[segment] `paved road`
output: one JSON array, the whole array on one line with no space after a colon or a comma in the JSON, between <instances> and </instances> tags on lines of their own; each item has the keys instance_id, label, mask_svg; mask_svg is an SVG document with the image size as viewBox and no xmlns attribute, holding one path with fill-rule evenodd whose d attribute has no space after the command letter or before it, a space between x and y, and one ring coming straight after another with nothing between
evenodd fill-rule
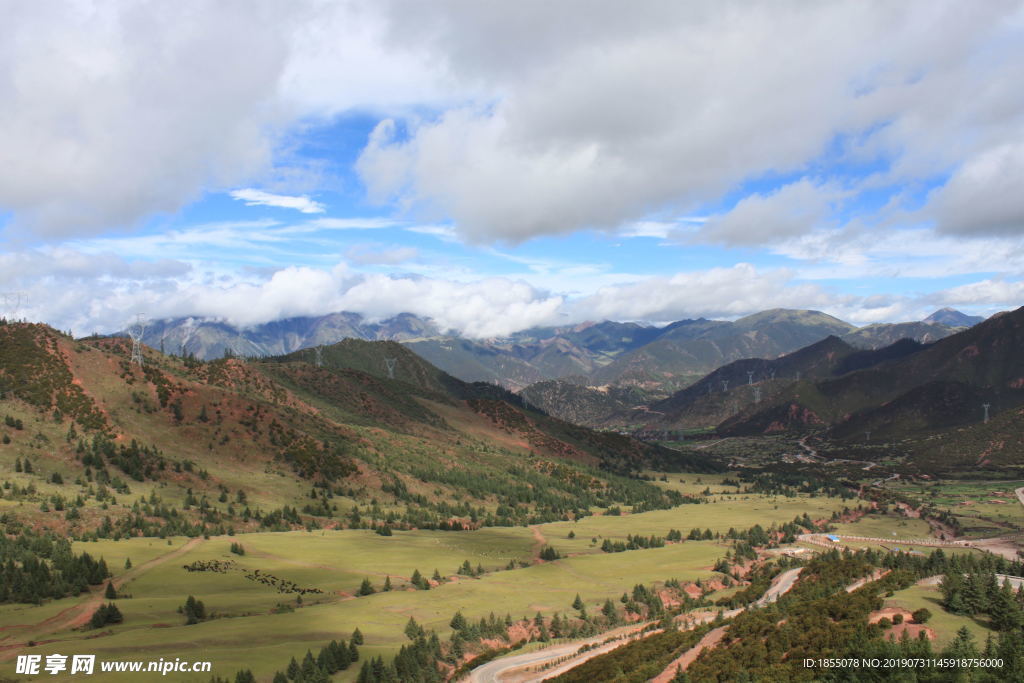
<instances>
[{"instance_id":1,"label":"paved road","mask_svg":"<svg viewBox=\"0 0 1024 683\"><path fill-rule=\"evenodd\" d=\"M582 646L598 644L618 633L622 635L631 635L641 630L644 625L640 624L589 638L556 645L532 652L500 658L487 663L471 671L467 680L471 683L495 683L512 680L511 676L517 671L524 668L543 664L572 655ZM587 657L581 656L577 664L629 642L624 638L586 653ZM544 672L544 676L550 675L554 672Z\"/></svg>"},{"instance_id":2,"label":"paved road","mask_svg":"<svg viewBox=\"0 0 1024 683\"><path fill-rule=\"evenodd\" d=\"M638 624L633 626L585 639L562 644L523 654L496 659L473 670L467 680L471 683L494 683L514 681L539 680L576 667L589 659L626 644L632 638L624 638L587 652L558 668L547 670L542 673L528 673L521 670L527 667L536 667L574 654L583 645L601 643L614 635L632 635L641 630L645 624ZM760 607L775 601L791 589L803 568L799 567L784 571L776 577L767 591L753 606ZM693 626L715 620L715 614L710 614L705 617L691 622ZM744 607L723 612L723 618L731 618L742 612ZM655 633L651 631L641 637Z\"/></svg>"}]
</instances>

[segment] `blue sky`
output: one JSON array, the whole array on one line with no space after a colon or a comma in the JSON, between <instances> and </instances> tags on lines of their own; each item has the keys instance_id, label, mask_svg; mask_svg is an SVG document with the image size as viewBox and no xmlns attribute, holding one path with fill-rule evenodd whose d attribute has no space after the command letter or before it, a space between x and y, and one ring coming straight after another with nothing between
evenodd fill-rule
<instances>
[{"instance_id":1,"label":"blue sky","mask_svg":"<svg viewBox=\"0 0 1024 683\"><path fill-rule=\"evenodd\" d=\"M412 311L465 335L494 336L531 326L606 318L663 322L688 317L735 317L771 307L816 308L859 324L917 319L944 305L983 315L1021 305L1024 291L1024 93L1018 85L1024 60L1021 2L993 2L967 10L959 3L704 4L534 3L485 5L317 2L206 7L186 14L162 3L19 6L3 30L8 47L0 62L0 288L23 316L82 332L117 329L130 317L210 316L243 324L350 309L374 318Z\"/></svg>"}]
</instances>

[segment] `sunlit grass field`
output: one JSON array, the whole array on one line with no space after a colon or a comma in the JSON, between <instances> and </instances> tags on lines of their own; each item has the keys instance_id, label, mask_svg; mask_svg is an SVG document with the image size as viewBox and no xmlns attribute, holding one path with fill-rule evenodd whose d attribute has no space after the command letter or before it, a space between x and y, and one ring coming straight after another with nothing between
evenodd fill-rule
<instances>
[{"instance_id":1,"label":"sunlit grass field","mask_svg":"<svg viewBox=\"0 0 1024 683\"><path fill-rule=\"evenodd\" d=\"M168 553L179 551L188 540L144 538L75 543L74 548L105 559L116 576L125 576L125 560L130 558L133 568L120 592L132 596L118 600L125 623L98 630L67 630L55 633L33 626L89 599L85 596L33 606L13 605L0 608L0 627L15 627L0 633L9 643L36 638L38 653L95 654L102 659L188 659L213 661L215 674L233 678L235 670L248 667L264 680L310 649L314 652L332 639L348 639L357 626L366 636L363 657L392 656L406 641L402 630L410 617L447 639L451 617L457 609L470 619L509 613L514 618L573 613L571 603L578 592L592 614L638 583L649 584L675 578L686 582L713 576L712 566L730 547L718 541L686 541L655 549L610 553L600 551L601 539L624 540L628 534L665 536L670 529L710 528L714 533L787 522L803 514L825 520L852 501L804 495L794 498L737 493L735 487L720 485L726 475L672 475L660 485L696 495L711 486L708 502L637 514L595 515L576 522L557 522L532 527L487 528L470 532L396 531L389 537L362 530L325 530L243 534L200 539L178 556L167 559ZM841 533L888 538L894 530L900 538L928 536L927 524L895 515L870 515L857 522L840 525ZM301 599L245 577L256 571L321 591ZM203 601L213 620L188 626L178 610L190 594ZM437 570L444 580L429 590L413 590L408 579L417 568L427 579ZM183 565L211 561L234 563L227 572L188 572ZM555 562L536 563L537 552L546 543L563 555ZM488 572L480 577L457 576L456 571L465 561ZM356 598L362 580L368 579L378 593ZM359 666L336 675L335 680L354 680ZM209 681L209 674L197 674L191 679L177 674L179 680ZM242 544L245 555L230 553L231 543ZM388 576L394 590L381 592ZM124 680L123 674L108 674L109 680Z\"/></svg>"}]
</instances>

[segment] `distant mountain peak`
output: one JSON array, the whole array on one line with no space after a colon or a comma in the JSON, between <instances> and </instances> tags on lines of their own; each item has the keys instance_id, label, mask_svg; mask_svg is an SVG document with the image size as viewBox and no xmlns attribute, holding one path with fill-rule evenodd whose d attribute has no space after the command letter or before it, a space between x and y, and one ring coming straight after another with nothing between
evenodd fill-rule
<instances>
[{"instance_id":1,"label":"distant mountain peak","mask_svg":"<svg viewBox=\"0 0 1024 683\"><path fill-rule=\"evenodd\" d=\"M954 327L970 327L981 322L985 319L983 316L971 316L949 307L945 307L936 311L923 320L924 322L931 323L939 323Z\"/></svg>"}]
</instances>

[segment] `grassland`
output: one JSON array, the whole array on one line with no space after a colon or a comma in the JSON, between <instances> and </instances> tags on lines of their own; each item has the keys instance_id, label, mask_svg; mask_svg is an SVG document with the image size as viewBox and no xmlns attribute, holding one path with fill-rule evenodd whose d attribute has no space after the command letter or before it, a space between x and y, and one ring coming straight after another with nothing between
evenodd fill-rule
<instances>
[{"instance_id":1,"label":"grassland","mask_svg":"<svg viewBox=\"0 0 1024 683\"><path fill-rule=\"evenodd\" d=\"M473 532L408 532L386 537L359 530L251 534L202 540L185 553L161 563L158 558L181 548L183 539L136 539L75 544L75 548L103 556L117 569L130 556L135 568L151 560L152 567L129 580L120 590L133 596L117 601L126 621L101 632L64 630L53 635L33 626L81 602L84 598L63 600L36 607L9 607L0 612L0 625L24 625L5 632L8 641L40 640L40 653L97 654L101 659L179 657L214 661L215 673L228 674L244 666L265 677L286 666L288 660L335 638L347 638L357 626L367 637L363 656L392 655L405 641L402 630L409 616L446 637L451 633L447 623L457 609L473 619L493 613L517 618L568 612L577 592L595 614L606 598L615 598L636 584L675 578L684 581L712 576L711 567L727 548L714 542L688 542L651 550L612 554L591 553L512 570L495 571L513 560L529 561L534 555L538 539L526 528L491 528ZM301 605L291 596L245 577L255 569L324 592L306 596ZM187 627L177 610L189 594L201 599L216 619ZM446 581L428 591L412 590L406 581L416 568L429 577L436 566ZM237 568L223 573L185 571L184 565L206 561L234 562ZM357 598L352 596L365 576L380 590L387 575L396 590ZM489 571L479 578L456 577L454 573L465 559ZM240 542L247 551L243 557L228 552L231 542ZM351 680L356 672L348 671L335 680Z\"/></svg>"},{"instance_id":2,"label":"grassland","mask_svg":"<svg viewBox=\"0 0 1024 683\"><path fill-rule=\"evenodd\" d=\"M967 627L979 646L983 646L989 635L995 635L983 618L954 615L944 610L941 605L941 594L937 586L913 586L906 589L895 592L893 596L886 598L884 602L884 608L902 608L911 612L926 607L933 615L925 625L934 630L936 637L932 644L935 649L942 649L954 638L961 627Z\"/></svg>"},{"instance_id":3,"label":"grassland","mask_svg":"<svg viewBox=\"0 0 1024 683\"><path fill-rule=\"evenodd\" d=\"M105 558L116 575L128 578L120 591L132 596L118 601L126 621L100 631L52 630L52 618L81 604L86 597L57 601L38 606L7 606L0 610L1 645L33 639L47 644L36 647L42 653L97 654L101 659L182 658L214 661L214 673L233 676L235 669L249 668L265 679L296 657L335 638L348 638L357 626L367 637L362 656L392 656L406 641L401 631L410 616L445 639L452 633L447 623L457 609L473 620L492 613L519 618L572 612L570 605L578 592L593 614L608 597L614 599L638 583L650 584L672 578L688 581L713 577L712 567L729 547L716 541L686 541L654 549L603 554L600 539L622 540L629 534L664 536L671 529L709 528L716 532L787 522L807 512L812 518L827 518L848 500L803 495L793 498L738 493L735 487L723 485L724 475L672 475L657 485L695 495L711 488L705 503L635 514L589 516L577 522L558 522L527 527L492 527L470 532L410 531L383 537L367 530L325 530L243 534L199 539L183 550L186 539L139 538L75 543L75 550ZM895 530L901 538L927 536L927 524L895 515L873 515L840 526L842 534L887 537ZM246 577L257 571L323 592L305 595L302 600ZM189 594L199 598L215 619L188 627L178 610ZM911 610L924 605L937 614L933 589L916 588L896 594ZM436 568L444 580L429 591L413 590L408 580L416 569L429 578ZM932 626L945 639L967 619L942 614ZM224 572L186 572L184 565L214 561L235 563ZM537 551L547 543L564 556L556 562L537 563ZM380 592L389 576L394 590L354 597L364 577ZM466 561L487 571L480 577L458 576L456 571ZM246 548L242 557L229 551L232 541ZM355 669L336 675L338 681L354 680ZM127 573L123 566L129 557L135 570ZM210 676L196 674L192 680L205 682ZM980 638L985 626L973 623Z\"/></svg>"},{"instance_id":4,"label":"grassland","mask_svg":"<svg viewBox=\"0 0 1024 683\"><path fill-rule=\"evenodd\" d=\"M1006 480L986 481L946 480L932 483L888 483L887 489L924 505L933 506L954 516L958 522L963 535L970 538L980 538L1004 534L1024 528L1024 508L1015 497L1014 490L1024 485L1024 481L1010 481Z\"/></svg>"},{"instance_id":5,"label":"grassland","mask_svg":"<svg viewBox=\"0 0 1024 683\"><path fill-rule=\"evenodd\" d=\"M835 523L835 533L839 534L883 538L908 539L923 539L931 536L931 529L929 524L923 520L908 518L894 514L880 515L870 514L850 523Z\"/></svg>"}]
</instances>

